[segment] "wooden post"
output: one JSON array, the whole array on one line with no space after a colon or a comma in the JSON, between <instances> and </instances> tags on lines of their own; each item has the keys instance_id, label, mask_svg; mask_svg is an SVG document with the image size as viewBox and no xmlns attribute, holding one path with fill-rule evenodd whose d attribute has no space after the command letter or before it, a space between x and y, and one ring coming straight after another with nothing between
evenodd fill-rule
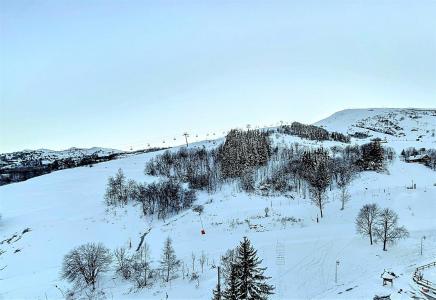
<instances>
[{"instance_id":1,"label":"wooden post","mask_svg":"<svg viewBox=\"0 0 436 300\"><path fill-rule=\"evenodd\" d=\"M218 282L217 285L217 289L218 299L220 300L221 298L221 293L220 278L220 266L217 267L217 271L218 275L217 273L218 279L217 277Z\"/></svg>"}]
</instances>

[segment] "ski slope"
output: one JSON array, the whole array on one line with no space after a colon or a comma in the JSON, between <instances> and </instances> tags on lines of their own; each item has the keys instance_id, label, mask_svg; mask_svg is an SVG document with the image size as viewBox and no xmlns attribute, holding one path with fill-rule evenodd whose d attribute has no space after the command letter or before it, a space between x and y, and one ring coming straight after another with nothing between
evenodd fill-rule
<instances>
[{"instance_id":1,"label":"ski slope","mask_svg":"<svg viewBox=\"0 0 436 300\"><path fill-rule=\"evenodd\" d=\"M135 249L143 233L150 230L145 239L150 247L154 267L158 266L164 240L169 236L173 239L176 254L190 269L192 251L198 257L204 252L208 259L203 274L197 261L194 269L200 273L199 286L180 276L169 285L157 283L150 289L132 291L132 284L116 277L113 272L107 272L99 283L99 288L104 290L108 299L164 299L168 293L168 299L210 299L216 283L216 269L211 268L226 250L235 247L243 236L248 236L257 250L277 291L270 299L371 299L375 295L391 295L391 299L408 299L419 290L411 280L415 267L436 259L436 172L419 164L408 164L397 159L389 166L386 173L364 172L350 186L351 200L344 210L340 211L339 190L333 190L328 193L330 201L326 207L324 218L316 224L317 209L300 195L294 195L294 199L282 197L266 197L238 192L236 186L228 185L214 194L198 193L198 204L204 204L203 222L206 234L200 235L201 224L197 213L187 210L164 221L143 217L139 205L107 210L103 200L107 179L121 167L127 178L150 183L158 178L143 175L144 163L162 151L132 156L87 167L63 170L17 183L0 187L0 241L14 237L8 242L3 242L0 247L4 252L0 258L0 299L60 299L70 285L61 279L59 274L64 255L74 247L89 242L101 242L110 249L131 244ZM370 246L369 241L355 234L354 220L362 204L377 202L381 208L390 207L399 214L399 225L403 225L410 231L410 237L389 248L384 253L380 244ZM324 126L339 129L368 116L364 109L358 117L341 112L342 116L320 121ZM413 139L391 139L387 144L398 151L407 146L418 146ZM399 275L392 286L382 286L380 275L386 268ZM275 142L290 143L297 141L314 147L322 144L287 136L275 136ZM435 140L430 136L420 143L435 148ZM420 255L420 241L425 234L423 256ZM418 185L416 190L406 189L412 181ZM337 284L335 282L335 264L339 260ZM264 207L270 207L269 217L265 217ZM213 143L205 141L204 146L213 147ZM326 147L337 143L328 141ZM31 231L23 233L27 227ZM203 146L199 143L191 146Z\"/></svg>"},{"instance_id":2,"label":"ski slope","mask_svg":"<svg viewBox=\"0 0 436 300\"><path fill-rule=\"evenodd\" d=\"M358 132L363 132L369 134L373 138L378 137L390 141L398 141L417 142L414 147L418 147L422 143L435 143L436 121L436 109L415 109L411 108L407 109L390 108L380 109L374 108L372 109L350 109L337 112L325 119L315 123L314 125L320 126L330 131L336 131L348 134L352 134Z\"/></svg>"}]
</instances>

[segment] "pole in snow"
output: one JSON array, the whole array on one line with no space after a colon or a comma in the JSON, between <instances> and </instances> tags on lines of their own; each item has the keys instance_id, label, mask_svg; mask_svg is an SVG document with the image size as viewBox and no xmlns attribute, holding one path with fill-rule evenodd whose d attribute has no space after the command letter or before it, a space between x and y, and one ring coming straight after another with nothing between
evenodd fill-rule
<instances>
[{"instance_id":1,"label":"pole in snow","mask_svg":"<svg viewBox=\"0 0 436 300\"><path fill-rule=\"evenodd\" d=\"M423 253L423 240L427 239L426 238L426 236L422 236L421 239L420 250L420 254L422 257Z\"/></svg>"},{"instance_id":2,"label":"pole in snow","mask_svg":"<svg viewBox=\"0 0 436 300\"><path fill-rule=\"evenodd\" d=\"M338 267L340 263L338 259L336 262L335 275L335 282L337 285L337 279L338 271Z\"/></svg>"},{"instance_id":3,"label":"pole in snow","mask_svg":"<svg viewBox=\"0 0 436 300\"><path fill-rule=\"evenodd\" d=\"M189 135L186 131L183 135L185 138L186 145L188 148L188 142L187 137L189 137Z\"/></svg>"}]
</instances>

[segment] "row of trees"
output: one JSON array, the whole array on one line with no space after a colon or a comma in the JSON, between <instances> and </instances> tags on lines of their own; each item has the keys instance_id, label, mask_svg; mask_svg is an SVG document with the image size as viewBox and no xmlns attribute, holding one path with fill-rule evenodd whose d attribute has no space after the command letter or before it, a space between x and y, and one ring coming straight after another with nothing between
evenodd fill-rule
<instances>
[{"instance_id":1,"label":"row of trees","mask_svg":"<svg viewBox=\"0 0 436 300\"><path fill-rule=\"evenodd\" d=\"M160 279L166 283L173 279L177 278L177 272L180 267L180 261L177 257L174 249L172 245L172 240L168 237L165 241L162 251L161 258L158 262L158 266L154 268L148 245L144 243L139 250L132 254L128 253L125 248L118 248L113 253L107 248L103 244L89 243L82 245L72 250L67 254L64 257L61 273L61 277L72 283L75 291L95 291L97 286L98 281L103 274L109 271L115 258L115 272L124 279L130 281L134 284L135 288L139 289L151 286L156 280Z\"/></svg>"},{"instance_id":2,"label":"row of trees","mask_svg":"<svg viewBox=\"0 0 436 300\"><path fill-rule=\"evenodd\" d=\"M246 131L238 130L232 130L228 134L224 143L216 149L211 150L191 148L192 149L182 148L175 152L167 151L162 154L150 160L145 167L145 174L153 176L163 176L176 179L182 182L187 182L192 189L201 189L210 192L214 191L228 179L236 179L249 178L249 174L255 169L267 164L271 155L271 144L267 133L259 130L250 130Z\"/></svg>"},{"instance_id":3,"label":"row of trees","mask_svg":"<svg viewBox=\"0 0 436 300\"><path fill-rule=\"evenodd\" d=\"M312 125L308 125L297 122L293 122L290 126L288 125L284 125L279 128L278 131L285 134L294 135L307 139L319 141L333 140L345 143L350 143L350 137L341 133L337 132L330 132L320 127Z\"/></svg>"},{"instance_id":4,"label":"row of trees","mask_svg":"<svg viewBox=\"0 0 436 300\"><path fill-rule=\"evenodd\" d=\"M303 193L304 198L307 190L311 201L319 210L321 218L324 214L323 210L328 201L326 189L339 188L341 197L341 209L345 209L345 204L350 198L348 191L348 186L358 172L369 170L380 171L384 170L387 162L394 158L394 152L389 148L382 147L380 140L361 145L348 145L344 148L336 146L329 149L323 148L313 149L297 144L272 147L267 134L259 130L250 130L246 131L232 130L228 135L225 142L217 150L193 149L189 150L184 148L172 153L168 151L146 164L146 174L165 176L189 183L191 188L198 189L207 186L211 192L224 183L236 180L242 190L250 193L260 190L264 193L270 191L283 194L290 192ZM294 127L301 131L307 130L311 131L302 125L295 124Z\"/></svg>"},{"instance_id":5,"label":"row of trees","mask_svg":"<svg viewBox=\"0 0 436 300\"><path fill-rule=\"evenodd\" d=\"M130 201L141 203L144 215L152 215L157 214L158 219L165 218L169 214L177 213L184 209L191 207L196 198L196 194L194 190L184 188L180 183L173 179L168 179L158 182L154 182L150 184L138 183L133 180L127 180L122 170L120 168L114 177L109 177L105 195L105 201L108 206L121 206L125 205Z\"/></svg>"},{"instance_id":6,"label":"row of trees","mask_svg":"<svg viewBox=\"0 0 436 300\"><path fill-rule=\"evenodd\" d=\"M210 192L214 191L221 177L217 156L217 150L210 150L208 151L204 148L187 148L183 147L176 151L165 151L163 154L152 159L147 162L144 171L146 175L155 176L163 176L175 179L182 182L187 182L191 188L196 189L206 190Z\"/></svg>"},{"instance_id":7,"label":"row of trees","mask_svg":"<svg viewBox=\"0 0 436 300\"><path fill-rule=\"evenodd\" d=\"M387 245L395 243L398 240L408 237L409 234L405 227L398 225L398 214L389 208L380 209L376 203L364 205L359 212L355 222L356 224L356 229L358 233L364 236L368 236L372 246L374 242L380 241L383 245L383 250L387 252Z\"/></svg>"},{"instance_id":8,"label":"row of trees","mask_svg":"<svg viewBox=\"0 0 436 300\"><path fill-rule=\"evenodd\" d=\"M226 255L222 257L221 268L223 270L224 284L222 288L219 275L216 288L213 291L213 300L246 300L250 299L255 300L264 300L274 293L274 287L266 282L271 278L264 275L266 268L259 266L263 261L257 257L257 252L251 244L249 239L244 237L239 246L234 249L228 251Z\"/></svg>"},{"instance_id":9,"label":"row of trees","mask_svg":"<svg viewBox=\"0 0 436 300\"><path fill-rule=\"evenodd\" d=\"M116 259L116 273L125 280L131 281L137 289L149 287L159 278L166 283L178 277L176 272L180 269L181 262L177 257L174 249L172 245L172 240L168 237L165 241L158 267L154 268L148 244L144 243L141 246L137 251L132 254L129 254L128 250L122 247L115 250L114 255Z\"/></svg>"},{"instance_id":10,"label":"row of trees","mask_svg":"<svg viewBox=\"0 0 436 300\"><path fill-rule=\"evenodd\" d=\"M171 239L168 237L164 243L160 259L155 265L148 246L145 242L136 252L131 253L125 248L121 247L112 252L101 243L88 243L75 248L64 256L61 273L62 278L73 284L73 289L66 296L72 298L84 293L91 297L97 292L98 283L104 273L108 273L113 265L116 273L122 279L132 282L135 289L149 288L160 279L164 284L178 278L180 269L185 279L185 266L176 255ZM266 268L261 267L262 260L258 258L257 252L245 236L238 246L234 249L228 250L226 254L221 257L221 267L223 278L223 287L219 276L216 288L213 292L213 299L233 300L246 299L260 300L265 299L274 292L274 287L266 282L271 278L264 275ZM200 280L194 269L195 254L192 254L192 273L188 280ZM203 266L206 261L206 257L203 252L199 260L203 271Z\"/></svg>"}]
</instances>

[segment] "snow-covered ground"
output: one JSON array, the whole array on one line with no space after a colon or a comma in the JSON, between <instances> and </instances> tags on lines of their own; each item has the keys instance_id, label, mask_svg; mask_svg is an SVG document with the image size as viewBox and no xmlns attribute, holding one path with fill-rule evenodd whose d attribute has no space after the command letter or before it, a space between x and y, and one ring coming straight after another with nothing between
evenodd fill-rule
<instances>
[{"instance_id":1,"label":"snow-covered ground","mask_svg":"<svg viewBox=\"0 0 436 300\"><path fill-rule=\"evenodd\" d=\"M57 160L68 159L75 161L88 157L94 156L99 157L105 157L114 154L119 154L124 153L124 151L112 149L96 147L86 149L76 148L73 147L65 150L57 151L47 149L29 150L25 150L16 152L0 154L0 168L9 168L35 165L35 163L39 163L42 165L46 165L52 163Z\"/></svg>"},{"instance_id":2,"label":"snow-covered ground","mask_svg":"<svg viewBox=\"0 0 436 300\"><path fill-rule=\"evenodd\" d=\"M336 131L344 133L353 134L357 132L361 132L369 134L373 138L377 137L391 141L416 141L415 147L419 147L421 142L435 142L436 128L436 109L406 109L386 108L384 109L351 109L340 111L323 120L315 123L314 125L321 126L330 131Z\"/></svg>"},{"instance_id":3,"label":"snow-covered ground","mask_svg":"<svg viewBox=\"0 0 436 300\"><path fill-rule=\"evenodd\" d=\"M131 292L132 284L115 277L113 272L108 272L99 284L110 299L132 298L141 299L165 299L166 293L169 299L209 299L216 282L216 270L211 267L227 249L235 247L243 236L249 236L277 290L271 299L371 299L375 295L391 295L392 299L410 299L411 293L419 291L412 281L412 274L417 266L436 260L436 172L419 164L408 164L396 158L386 173L364 172L350 186L351 200L341 212L337 189L329 192L330 203L326 207L324 218L316 224L317 209L301 196L295 195L294 199L282 197L266 197L241 193L232 186L226 186L215 194L199 193L198 204L203 204L205 209L202 218L206 234L199 234L202 227L197 213L187 210L164 221L141 217L140 207L131 206L108 210L103 201L107 178L115 174L118 168L122 168L127 177L140 181L150 182L157 179L143 174L145 161L162 152L153 152L98 164L92 168L82 167L60 171L21 182L0 187L1 214L0 229L0 240L12 238L9 243L3 242L0 247L4 252L0 259L0 288L0 299L49 299L62 298L62 294L70 285L59 277L63 256L74 247L90 241L103 243L111 249L128 244L131 239L133 249L138 245L141 234L152 228L146 239L157 267L164 239L171 236L177 256L190 268L192 251L198 258L203 251L209 257L204 273L200 273L200 285L178 278L169 285L155 284L152 288ZM379 244L370 246L368 240L355 234L354 220L362 205L374 202L393 209L399 214L399 223L409 229L410 237L389 248L385 253ZM435 138L430 136L419 143L412 139L389 139L387 144L399 152L403 147L416 146L435 147ZM338 131L354 120L365 119L367 115L350 111L353 117L343 113L342 121L337 116L320 122ZM380 275L384 269L394 271L399 277L392 286L383 287ZM288 143L295 141L315 146L320 144L288 136L278 136L274 141ZM424 251L420 256L420 241L425 234ZM406 189L412 181L418 185L416 190ZM339 260L337 284L335 282L335 264ZM264 207L270 207L269 217L265 217ZM428 120L435 127L436 117ZM200 271L200 265L196 263L195 270ZM28 227L30 232L21 233ZM336 143L327 141L328 146Z\"/></svg>"}]
</instances>

